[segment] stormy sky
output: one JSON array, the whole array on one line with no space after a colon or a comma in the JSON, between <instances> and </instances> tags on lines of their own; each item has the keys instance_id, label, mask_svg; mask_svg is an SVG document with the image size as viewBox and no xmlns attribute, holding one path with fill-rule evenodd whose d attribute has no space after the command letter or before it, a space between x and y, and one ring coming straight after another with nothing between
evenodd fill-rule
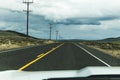
<instances>
[{"instance_id":1,"label":"stormy sky","mask_svg":"<svg viewBox=\"0 0 120 80\"><path fill-rule=\"evenodd\" d=\"M30 9L33 11L30 14L30 24L29 31L31 36L35 36L35 37L48 39L49 37L49 23L52 23L52 38L55 39L56 30L60 31L59 32L59 38L62 39L82 39L93 40L106 38L113 37L120 37L120 0L34 0L34 3L30 5ZM12 30L24 33L26 32L26 13L22 11L25 10L26 10L26 5L22 3L24 1L20 0L1 0L0 3L0 30Z\"/></svg>"}]
</instances>

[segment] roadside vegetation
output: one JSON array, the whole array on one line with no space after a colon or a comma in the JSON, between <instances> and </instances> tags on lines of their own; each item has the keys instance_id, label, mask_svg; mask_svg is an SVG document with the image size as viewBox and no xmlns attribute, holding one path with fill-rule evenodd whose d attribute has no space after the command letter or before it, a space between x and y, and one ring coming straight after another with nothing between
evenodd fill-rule
<instances>
[{"instance_id":1,"label":"roadside vegetation","mask_svg":"<svg viewBox=\"0 0 120 80\"><path fill-rule=\"evenodd\" d=\"M27 46L31 46L38 45L43 43L43 41L33 39L29 38L27 40L27 38L15 36L16 37L0 37L0 50L10 49L11 48L15 48Z\"/></svg>"},{"instance_id":2,"label":"roadside vegetation","mask_svg":"<svg viewBox=\"0 0 120 80\"><path fill-rule=\"evenodd\" d=\"M115 57L120 58L120 41L112 41L114 42L110 41L112 42L100 41L85 41L81 42L81 43L88 46L89 47L96 49L105 53L111 55Z\"/></svg>"},{"instance_id":3,"label":"roadside vegetation","mask_svg":"<svg viewBox=\"0 0 120 80\"><path fill-rule=\"evenodd\" d=\"M0 51L3 50L5 50L15 48L25 47L30 46L34 46L38 45L45 44L53 43L53 41L44 40L35 38L28 36L30 37L26 37L26 35L19 33L11 31L0 31Z\"/></svg>"}]
</instances>

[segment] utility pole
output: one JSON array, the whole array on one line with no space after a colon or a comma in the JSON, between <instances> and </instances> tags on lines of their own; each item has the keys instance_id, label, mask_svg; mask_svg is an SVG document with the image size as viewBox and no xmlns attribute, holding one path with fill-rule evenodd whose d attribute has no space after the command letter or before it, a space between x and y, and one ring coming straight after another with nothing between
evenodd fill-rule
<instances>
[{"instance_id":1,"label":"utility pole","mask_svg":"<svg viewBox=\"0 0 120 80\"><path fill-rule=\"evenodd\" d=\"M58 39L58 33L59 31L57 29L56 34L56 42Z\"/></svg>"},{"instance_id":2,"label":"utility pole","mask_svg":"<svg viewBox=\"0 0 120 80\"><path fill-rule=\"evenodd\" d=\"M26 12L27 12L27 22L26 25L27 23L26 27L27 25L26 30L26 35L29 36L29 12L31 12L29 8L30 4L34 3L33 2L33 0L23 0L23 4L24 2L27 6L27 10L23 10Z\"/></svg>"},{"instance_id":3,"label":"utility pole","mask_svg":"<svg viewBox=\"0 0 120 80\"><path fill-rule=\"evenodd\" d=\"M50 34L49 38L51 41L51 37L52 29L52 23L48 23L50 24Z\"/></svg>"}]
</instances>

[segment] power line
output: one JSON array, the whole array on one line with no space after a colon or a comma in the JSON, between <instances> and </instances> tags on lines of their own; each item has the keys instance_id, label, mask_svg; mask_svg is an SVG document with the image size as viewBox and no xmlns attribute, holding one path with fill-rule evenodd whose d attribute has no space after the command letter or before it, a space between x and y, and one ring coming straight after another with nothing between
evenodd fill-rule
<instances>
[{"instance_id":1,"label":"power line","mask_svg":"<svg viewBox=\"0 0 120 80\"><path fill-rule=\"evenodd\" d=\"M48 23L50 24L50 32L49 39L51 40L52 28L52 23Z\"/></svg>"},{"instance_id":2,"label":"power line","mask_svg":"<svg viewBox=\"0 0 120 80\"><path fill-rule=\"evenodd\" d=\"M59 40L60 40L64 39L59 33Z\"/></svg>"},{"instance_id":3,"label":"power line","mask_svg":"<svg viewBox=\"0 0 120 80\"><path fill-rule=\"evenodd\" d=\"M58 35L59 31L57 29L56 34L56 40L58 40Z\"/></svg>"},{"instance_id":4,"label":"power line","mask_svg":"<svg viewBox=\"0 0 120 80\"><path fill-rule=\"evenodd\" d=\"M30 4L34 3L33 2L33 0L29 1L31 0L23 0L23 4L24 2L27 6L27 10L23 10L26 12L27 12L27 20L26 27L27 25L26 30L26 35L29 36L29 14L31 11L29 8Z\"/></svg>"}]
</instances>

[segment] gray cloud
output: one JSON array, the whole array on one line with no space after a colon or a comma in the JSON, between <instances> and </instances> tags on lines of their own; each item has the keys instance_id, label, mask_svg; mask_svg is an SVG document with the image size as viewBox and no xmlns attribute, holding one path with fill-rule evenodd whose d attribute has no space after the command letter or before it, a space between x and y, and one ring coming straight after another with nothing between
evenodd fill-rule
<instances>
[{"instance_id":1,"label":"gray cloud","mask_svg":"<svg viewBox=\"0 0 120 80\"><path fill-rule=\"evenodd\" d=\"M103 21L106 21L118 19L120 18L117 16L113 16L115 15L111 16L99 17L93 17L89 18L91 17L77 18L72 18L58 21L57 21L53 23L58 24L71 25L101 25L102 20Z\"/></svg>"},{"instance_id":2,"label":"gray cloud","mask_svg":"<svg viewBox=\"0 0 120 80\"><path fill-rule=\"evenodd\" d=\"M72 18L65 19L59 20L53 21L55 20L50 20L45 18L45 16L41 16L36 14L32 14L32 13L31 11L30 18L30 23L34 24L38 24L38 23L42 24L46 24L47 25L49 23L59 24L70 25L101 25L101 22L104 21L112 20L119 19L119 16L112 15L108 16L98 17L86 17ZM2 15L6 17L0 17L0 20L10 22L14 22L18 23L16 22L21 23L25 23L26 19L26 13L21 11L13 10L8 9L0 8L0 12L3 12L7 13Z\"/></svg>"},{"instance_id":3,"label":"gray cloud","mask_svg":"<svg viewBox=\"0 0 120 80\"><path fill-rule=\"evenodd\" d=\"M66 20L55 22L55 24L59 24L70 25L100 25L100 22L92 19L68 19Z\"/></svg>"}]
</instances>

